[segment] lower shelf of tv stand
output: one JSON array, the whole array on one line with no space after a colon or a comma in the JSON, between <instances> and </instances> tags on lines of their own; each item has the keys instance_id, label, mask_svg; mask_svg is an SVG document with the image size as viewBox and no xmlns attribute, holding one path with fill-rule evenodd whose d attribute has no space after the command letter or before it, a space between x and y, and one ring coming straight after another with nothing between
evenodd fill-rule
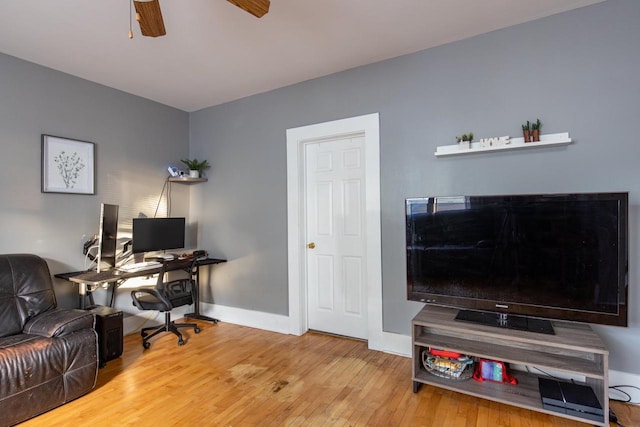
<instances>
[{"instance_id":1,"label":"lower shelf of tv stand","mask_svg":"<svg viewBox=\"0 0 640 427\"><path fill-rule=\"evenodd\" d=\"M508 372L519 380L517 385L491 382L478 382L472 379L464 381L448 380L429 373L422 367L421 354L422 350L429 347L451 350L476 357L496 360L545 370L557 371L584 377L599 399L605 414L608 414L608 352L598 337L589 326L565 322L553 322L557 334L553 336L508 330L453 320L457 310L427 305L412 321L413 359L413 382L414 392L418 392L420 384L426 384L498 402L600 426L608 426L608 416L601 422L559 413L543 408L537 380L538 376L528 372L513 370Z\"/></svg>"},{"instance_id":2,"label":"lower shelf of tv stand","mask_svg":"<svg viewBox=\"0 0 640 427\"><path fill-rule=\"evenodd\" d=\"M534 410L545 411L542 406L538 389L537 376L530 374L519 372L510 372L510 375L516 377L518 381L517 385L490 382L478 382L474 380L457 381L444 379L431 374L423 370L416 374L416 382L427 384L499 402Z\"/></svg>"},{"instance_id":3,"label":"lower shelf of tv stand","mask_svg":"<svg viewBox=\"0 0 640 427\"><path fill-rule=\"evenodd\" d=\"M518 381L517 385L489 382L478 382L472 379L464 381L454 381L441 378L424 371L419 371L414 380L417 384L426 384L470 395L481 398L522 408L550 414L556 416L560 415L559 413L547 410L543 408L538 388L537 375L510 371L510 375L516 377ZM579 421L586 422L594 425L594 421L566 415L561 416Z\"/></svg>"}]
</instances>

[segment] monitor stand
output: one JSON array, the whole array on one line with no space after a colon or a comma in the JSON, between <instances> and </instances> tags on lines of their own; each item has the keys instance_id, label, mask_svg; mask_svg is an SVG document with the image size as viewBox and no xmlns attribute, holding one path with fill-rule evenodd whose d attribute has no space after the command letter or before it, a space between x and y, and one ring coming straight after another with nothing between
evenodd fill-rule
<instances>
[{"instance_id":1,"label":"monitor stand","mask_svg":"<svg viewBox=\"0 0 640 427\"><path fill-rule=\"evenodd\" d=\"M145 261L156 261L158 262L171 261L177 258L174 254L156 254L154 255L148 255L150 256L145 255L144 258Z\"/></svg>"},{"instance_id":2,"label":"monitor stand","mask_svg":"<svg viewBox=\"0 0 640 427\"><path fill-rule=\"evenodd\" d=\"M532 318L525 316L513 315L509 315L502 313L483 312L471 310L459 310L455 320L472 322L484 325L498 327L508 329L519 330L554 335L555 333L551 321L542 319Z\"/></svg>"}]
</instances>

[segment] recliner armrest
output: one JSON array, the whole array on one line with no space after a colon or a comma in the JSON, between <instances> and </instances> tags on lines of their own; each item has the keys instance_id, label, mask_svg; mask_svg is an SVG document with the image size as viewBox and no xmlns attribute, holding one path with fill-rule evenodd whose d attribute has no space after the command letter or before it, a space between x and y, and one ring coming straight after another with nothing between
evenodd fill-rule
<instances>
[{"instance_id":1,"label":"recliner armrest","mask_svg":"<svg viewBox=\"0 0 640 427\"><path fill-rule=\"evenodd\" d=\"M95 320L93 314L87 311L72 309L67 310L52 310L41 314L28 320L23 329L23 333L37 335L47 337L55 337L67 335L76 331L88 328L93 328Z\"/></svg>"}]
</instances>

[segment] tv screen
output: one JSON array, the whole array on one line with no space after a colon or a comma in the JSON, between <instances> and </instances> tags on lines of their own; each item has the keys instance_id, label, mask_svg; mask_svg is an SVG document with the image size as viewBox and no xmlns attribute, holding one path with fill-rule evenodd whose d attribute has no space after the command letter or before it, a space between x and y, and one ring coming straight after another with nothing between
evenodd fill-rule
<instances>
[{"instance_id":1,"label":"tv screen","mask_svg":"<svg viewBox=\"0 0 640 427\"><path fill-rule=\"evenodd\" d=\"M627 326L627 276L628 260L627 227L628 193L591 193L583 194L432 197L406 199L406 244L408 299L466 309L593 323Z\"/></svg>"},{"instance_id":2,"label":"tv screen","mask_svg":"<svg viewBox=\"0 0 640 427\"><path fill-rule=\"evenodd\" d=\"M99 241L98 246L97 272L115 267L116 263L117 235L117 229L119 205L103 204L101 206L100 224L98 237Z\"/></svg>"},{"instance_id":3,"label":"tv screen","mask_svg":"<svg viewBox=\"0 0 640 427\"><path fill-rule=\"evenodd\" d=\"M172 249L183 248L185 244L185 218L133 218L132 243L132 253L138 253L167 250Z\"/></svg>"}]
</instances>

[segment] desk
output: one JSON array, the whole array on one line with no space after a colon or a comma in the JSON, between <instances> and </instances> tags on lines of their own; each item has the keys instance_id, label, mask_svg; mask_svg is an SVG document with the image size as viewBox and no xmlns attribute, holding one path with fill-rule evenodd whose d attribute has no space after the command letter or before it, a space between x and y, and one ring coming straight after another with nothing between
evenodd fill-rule
<instances>
[{"instance_id":1,"label":"desk","mask_svg":"<svg viewBox=\"0 0 640 427\"><path fill-rule=\"evenodd\" d=\"M107 283L111 292L110 303L110 307L114 304L115 291L119 285L128 279L139 277L150 276L160 272L161 267L133 272L126 272L115 269L111 269L99 272L93 271L82 272L62 273L56 274L54 277L70 281L79 285L79 289L80 309L87 309L86 298L91 296L89 286L98 286ZM211 318L200 314L199 307L200 303L199 294L199 271L201 266L213 265L226 262L226 259L206 258L198 259L194 264L190 259L170 261L167 266L166 271L173 271L182 270L188 272L195 281L194 296L194 313L188 313L185 317L217 322L217 319Z\"/></svg>"}]
</instances>

